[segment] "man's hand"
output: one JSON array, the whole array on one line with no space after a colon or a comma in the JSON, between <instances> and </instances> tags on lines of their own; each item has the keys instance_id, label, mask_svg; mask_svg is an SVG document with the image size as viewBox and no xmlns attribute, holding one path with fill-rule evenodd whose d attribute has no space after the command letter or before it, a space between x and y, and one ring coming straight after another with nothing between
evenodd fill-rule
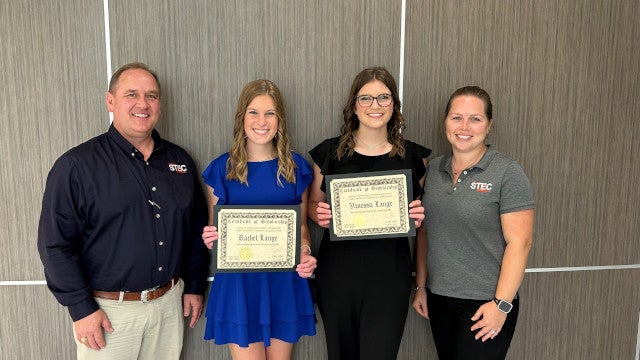
<instances>
[{"instance_id":1,"label":"man's hand","mask_svg":"<svg viewBox=\"0 0 640 360\"><path fill-rule=\"evenodd\" d=\"M191 315L191 318L189 326L192 328L194 328L198 321L203 311L204 301L204 296L200 295L192 294L183 294L183 314L185 318Z\"/></svg>"},{"instance_id":2,"label":"man's hand","mask_svg":"<svg viewBox=\"0 0 640 360\"><path fill-rule=\"evenodd\" d=\"M77 340L86 346L94 350L99 350L104 348L106 344L103 333L103 329L110 333L114 331L106 314L103 310L99 309L93 313L81 319L74 322L73 325Z\"/></svg>"}]
</instances>

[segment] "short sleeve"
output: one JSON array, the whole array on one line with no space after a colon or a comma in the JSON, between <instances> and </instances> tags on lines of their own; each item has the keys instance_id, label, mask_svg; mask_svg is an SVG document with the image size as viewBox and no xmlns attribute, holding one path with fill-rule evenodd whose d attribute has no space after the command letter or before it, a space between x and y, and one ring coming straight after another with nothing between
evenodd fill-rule
<instances>
[{"instance_id":1,"label":"short sleeve","mask_svg":"<svg viewBox=\"0 0 640 360\"><path fill-rule=\"evenodd\" d=\"M293 158L296 165L296 198L300 198L304 192L309 186L313 180L313 169L307 160L297 153L293 153Z\"/></svg>"},{"instance_id":2,"label":"short sleeve","mask_svg":"<svg viewBox=\"0 0 640 360\"><path fill-rule=\"evenodd\" d=\"M230 154L225 153L212 161L203 172L202 176L205 183L213 188L214 195L218 198L218 204L222 205L226 204L227 198L225 183L227 174L226 165Z\"/></svg>"},{"instance_id":3,"label":"short sleeve","mask_svg":"<svg viewBox=\"0 0 640 360\"><path fill-rule=\"evenodd\" d=\"M415 144L416 146L418 155L420 159L428 158L432 152L432 150L423 146L419 144Z\"/></svg>"},{"instance_id":4,"label":"short sleeve","mask_svg":"<svg viewBox=\"0 0 640 360\"><path fill-rule=\"evenodd\" d=\"M314 162L320 169L322 174L326 176L329 172L330 165L332 158L336 156L337 147L339 138L330 138L332 139L327 139L309 151L310 156Z\"/></svg>"},{"instance_id":5,"label":"short sleeve","mask_svg":"<svg viewBox=\"0 0 640 360\"><path fill-rule=\"evenodd\" d=\"M522 168L516 161L512 161L506 168L503 178L503 182L501 186L500 201L500 213L502 214L535 208L533 190L530 181Z\"/></svg>"},{"instance_id":6,"label":"short sleeve","mask_svg":"<svg viewBox=\"0 0 640 360\"><path fill-rule=\"evenodd\" d=\"M422 179L426 173L426 169L424 159L428 158L431 153L431 149L425 147L421 145L410 141L405 141L405 148L410 158L412 168L415 174L418 179Z\"/></svg>"}]
</instances>

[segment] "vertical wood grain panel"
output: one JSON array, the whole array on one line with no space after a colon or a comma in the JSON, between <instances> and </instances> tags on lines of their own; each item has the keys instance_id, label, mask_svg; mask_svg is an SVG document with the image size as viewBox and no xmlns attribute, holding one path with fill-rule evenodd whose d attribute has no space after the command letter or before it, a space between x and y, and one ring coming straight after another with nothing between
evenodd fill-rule
<instances>
[{"instance_id":1,"label":"vertical wood grain panel","mask_svg":"<svg viewBox=\"0 0 640 360\"><path fill-rule=\"evenodd\" d=\"M158 69L167 92L163 102L163 119L160 127L164 134L190 149L198 164L205 165L211 159L229 148L237 98L244 84L258 78L268 78L279 84L285 98L293 144L298 151L306 155L306 151L323 139L338 133L341 119L341 108L352 79L359 70L370 65L385 65L396 75L399 67L400 4L386 1L313 2L284 1L191 1L188 7L181 3L167 2L157 7L155 1L120 1L110 3L113 64L121 64L138 58Z\"/></svg>"},{"instance_id":2,"label":"vertical wood grain panel","mask_svg":"<svg viewBox=\"0 0 640 360\"><path fill-rule=\"evenodd\" d=\"M43 279L42 268L36 250L37 223L46 176L54 160L67 149L105 130L108 125L107 111L103 101L105 92L103 31L100 25L102 14L100 5L82 1L50 0L35 1L0 2L0 69L0 105L2 164L0 168L0 190L3 194L0 209L0 236L3 252L0 270L2 280Z\"/></svg>"},{"instance_id":3,"label":"vertical wood grain panel","mask_svg":"<svg viewBox=\"0 0 640 360\"><path fill-rule=\"evenodd\" d=\"M53 161L67 149L105 130L108 125L107 111L103 101L106 88L105 71L104 38L101 3L81 0L0 1L0 84L0 147L2 151L2 165L0 169L0 188L2 203L0 207L0 281L23 280L42 280L44 276L36 247L37 226L45 180ZM45 286L0 286L0 304L4 309L0 318L0 359L72 359L68 350L74 348L71 332L71 321L65 308L60 307Z\"/></svg>"},{"instance_id":4,"label":"vertical wood grain panel","mask_svg":"<svg viewBox=\"0 0 640 360\"><path fill-rule=\"evenodd\" d=\"M421 126L408 133L434 147L437 155L449 150L442 124L445 104L450 93L461 85L476 84L486 88L493 97L495 128L489 140L493 147L517 159L531 178L537 201L535 238L528 267L557 267L632 264L640 264L640 215L637 204L640 198L633 182L640 174L639 110L640 70L640 32L634 24L640 13L638 1L574 1L503 2L451 1L420 2L408 1L406 79L404 112L409 117L422 117ZM631 358L637 332L635 321L640 300L637 288L638 272L621 270L574 273L527 274L523 286L522 315L509 359L588 359ZM529 292L528 284L536 284Z\"/></svg>"},{"instance_id":5,"label":"vertical wood grain panel","mask_svg":"<svg viewBox=\"0 0 640 360\"><path fill-rule=\"evenodd\" d=\"M405 115L423 119L422 126L408 133L413 137L425 139L439 154L448 149L442 127L443 111L448 95L459 86L476 83L489 91L494 103L495 132L490 138L493 147L519 160L531 178L536 194L537 207L536 238L529 266L544 267L640 263L640 244L637 234L640 229L640 192L634 191L634 175L640 174L639 103L636 98L640 90L640 48L632 39L640 39L640 30L633 24L640 13L640 4L636 1L570 1L506 2L449 1L427 2L410 1L408 9L406 72L410 75L406 82Z\"/></svg>"},{"instance_id":6,"label":"vertical wood grain panel","mask_svg":"<svg viewBox=\"0 0 640 360\"><path fill-rule=\"evenodd\" d=\"M640 293L640 268L631 270L618 270L546 273L527 274L521 290L522 298L520 318L508 358L522 360L553 359L588 360L615 359L634 359L637 336L638 316Z\"/></svg>"},{"instance_id":7,"label":"vertical wood grain panel","mask_svg":"<svg viewBox=\"0 0 640 360\"><path fill-rule=\"evenodd\" d=\"M37 286L4 286L0 288L0 302L4 307L0 321L0 360L23 360L40 359L71 360L76 359L72 323L67 311L57 303L45 285Z\"/></svg>"}]
</instances>

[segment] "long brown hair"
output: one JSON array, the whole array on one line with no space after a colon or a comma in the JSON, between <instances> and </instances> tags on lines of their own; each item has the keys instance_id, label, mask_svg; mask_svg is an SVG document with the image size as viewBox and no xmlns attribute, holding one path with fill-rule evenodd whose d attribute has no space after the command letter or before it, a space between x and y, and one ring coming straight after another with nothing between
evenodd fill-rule
<instances>
[{"instance_id":1,"label":"long brown hair","mask_svg":"<svg viewBox=\"0 0 640 360\"><path fill-rule=\"evenodd\" d=\"M346 104L343 109L343 117L344 123L341 129L341 135L337 152L338 159L345 155L352 156L356 145L354 132L359 128L360 123L355 112L356 100L357 94L363 86L375 80L381 81L386 86L390 89L393 102L393 113L387 125L387 141L391 144L392 148L389 154L390 157L397 155L404 157L405 153L404 142L401 132L405 127L405 121L401 111L401 104L396 83L392 75L383 67L372 67L362 70L354 79L348 97Z\"/></svg>"},{"instance_id":2,"label":"long brown hair","mask_svg":"<svg viewBox=\"0 0 640 360\"><path fill-rule=\"evenodd\" d=\"M295 170L296 166L291 152L290 139L286 125L285 107L282 95L276 84L269 80L259 79L248 83L243 89L239 98L235 115L234 132L234 136L227 163L227 178L237 180L244 184L248 185L247 177L248 169L247 162L246 139L244 131L244 119L247 108L256 96L266 95L270 96L274 102L276 115L278 119L278 130L272 141L277 151L278 160L277 181L278 185L282 186L281 177L286 181L290 183L296 183Z\"/></svg>"}]
</instances>

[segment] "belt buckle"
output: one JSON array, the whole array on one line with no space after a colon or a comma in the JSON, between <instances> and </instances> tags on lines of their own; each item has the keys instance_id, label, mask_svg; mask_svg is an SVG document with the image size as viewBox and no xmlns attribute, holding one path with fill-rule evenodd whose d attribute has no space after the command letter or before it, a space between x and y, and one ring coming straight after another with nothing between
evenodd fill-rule
<instances>
[{"instance_id":1,"label":"belt buckle","mask_svg":"<svg viewBox=\"0 0 640 360\"><path fill-rule=\"evenodd\" d=\"M141 293L141 302L146 303L148 302L148 292L149 294L150 290L143 290Z\"/></svg>"},{"instance_id":2,"label":"belt buckle","mask_svg":"<svg viewBox=\"0 0 640 360\"><path fill-rule=\"evenodd\" d=\"M148 294L160 288L160 286L157 286L155 287L141 291L140 297L141 302L146 303L151 300L148 299Z\"/></svg>"}]
</instances>

